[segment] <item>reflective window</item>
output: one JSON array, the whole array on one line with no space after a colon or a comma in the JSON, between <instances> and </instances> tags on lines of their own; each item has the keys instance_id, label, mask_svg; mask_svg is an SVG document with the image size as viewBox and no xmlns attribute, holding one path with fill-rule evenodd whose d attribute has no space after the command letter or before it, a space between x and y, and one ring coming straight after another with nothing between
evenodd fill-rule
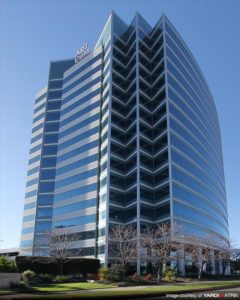
<instances>
[{"instance_id":1,"label":"reflective window","mask_svg":"<svg viewBox=\"0 0 240 300\"><path fill-rule=\"evenodd\" d=\"M42 144L40 144L30 149L30 154L31 154L40 149L41 149Z\"/></svg>"},{"instance_id":2,"label":"reflective window","mask_svg":"<svg viewBox=\"0 0 240 300\"><path fill-rule=\"evenodd\" d=\"M33 157L35 158L30 159L28 163L29 165L35 162L40 160L41 156L42 155L38 155L38 156Z\"/></svg>"},{"instance_id":3,"label":"reflective window","mask_svg":"<svg viewBox=\"0 0 240 300\"><path fill-rule=\"evenodd\" d=\"M83 180L97 175L97 169L93 169L93 170L84 171L84 172L77 175L72 176L62 180L56 182L55 187L57 189L62 187L68 185L78 182L82 181Z\"/></svg>"},{"instance_id":4,"label":"reflective window","mask_svg":"<svg viewBox=\"0 0 240 300\"><path fill-rule=\"evenodd\" d=\"M63 149L67 147L83 140L99 132L99 126L97 126L93 128L88 130L85 132L76 136L73 138L65 142L59 144L58 147L58 151Z\"/></svg>"},{"instance_id":5,"label":"reflective window","mask_svg":"<svg viewBox=\"0 0 240 300\"><path fill-rule=\"evenodd\" d=\"M63 80L50 80L49 83L48 88L51 89L55 89L62 88Z\"/></svg>"},{"instance_id":6,"label":"reflective window","mask_svg":"<svg viewBox=\"0 0 240 300\"><path fill-rule=\"evenodd\" d=\"M31 209L36 207L36 203L34 200L34 202L27 204L24 205L24 211L30 209Z\"/></svg>"},{"instance_id":7,"label":"reflective window","mask_svg":"<svg viewBox=\"0 0 240 300\"><path fill-rule=\"evenodd\" d=\"M98 113L94 115L89 117L86 119L80 122L79 122L75 125L66 130L60 132L60 138L62 138L78 130L79 129L83 128L83 127L92 123L97 120L99 120L99 115Z\"/></svg>"},{"instance_id":8,"label":"reflective window","mask_svg":"<svg viewBox=\"0 0 240 300\"><path fill-rule=\"evenodd\" d=\"M39 111L43 108L45 107L45 102L39 106L38 107L34 109L34 113L38 112Z\"/></svg>"},{"instance_id":9,"label":"reflective window","mask_svg":"<svg viewBox=\"0 0 240 300\"><path fill-rule=\"evenodd\" d=\"M48 104L47 109L50 110L57 110L61 108L61 101L48 101Z\"/></svg>"},{"instance_id":10,"label":"reflective window","mask_svg":"<svg viewBox=\"0 0 240 300\"><path fill-rule=\"evenodd\" d=\"M46 233L50 231L51 231L52 227L52 226L51 222L37 222L35 230L36 233L44 233L44 232Z\"/></svg>"},{"instance_id":11,"label":"reflective window","mask_svg":"<svg viewBox=\"0 0 240 300\"><path fill-rule=\"evenodd\" d=\"M42 133L39 134L31 139L31 144L35 142L40 139L41 139L42 135Z\"/></svg>"},{"instance_id":12,"label":"reflective window","mask_svg":"<svg viewBox=\"0 0 240 300\"><path fill-rule=\"evenodd\" d=\"M70 190L71 191L64 192L60 194L56 194L54 198L54 201L59 201L70 198L72 197L81 195L92 191L96 191L97 189L97 184L95 183L93 184L87 185L79 188Z\"/></svg>"},{"instance_id":13,"label":"reflective window","mask_svg":"<svg viewBox=\"0 0 240 300\"><path fill-rule=\"evenodd\" d=\"M50 182L40 182L40 184L39 189L40 193L53 193L54 191L54 181Z\"/></svg>"},{"instance_id":14,"label":"reflective window","mask_svg":"<svg viewBox=\"0 0 240 300\"><path fill-rule=\"evenodd\" d=\"M22 235L26 234L30 234L33 233L34 229L33 227L25 227L27 228L23 228L22 231Z\"/></svg>"},{"instance_id":15,"label":"reflective window","mask_svg":"<svg viewBox=\"0 0 240 300\"><path fill-rule=\"evenodd\" d=\"M30 169L27 174L29 176L37 172L38 172L40 167L38 165L37 167Z\"/></svg>"},{"instance_id":16,"label":"reflective window","mask_svg":"<svg viewBox=\"0 0 240 300\"><path fill-rule=\"evenodd\" d=\"M102 66L100 65L91 70L87 73L82 76L78 79L69 85L65 88L64 87L63 93L65 93L70 90L77 86L78 84L82 83L82 82L96 73L101 70Z\"/></svg>"},{"instance_id":17,"label":"reflective window","mask_svg":"<svg viewBox=\"0 0 240 300\"><path fill-rule=\"evenodd\" d=\"M33 241L31 240L22 240L20 244L20 248L23 248L32 247L32 245Z\"/></svg>"},{"instance_id":18,"label":"reflective window","mask_svg":"<svg viewBox=\"0 0 240 300\"><path fill-rule=\"evenodd\" d=\"M40 179L43 180L48 180L55 179L55 169L45 169L41 170L41 172Z\"/></svg>"},{"instance_id":19,"label":"reflective window","mask_svg":"<svg viewBox=\"0 0 240 300\"><path fill-rule=\"evenodd\" d=\"M39 115L33 119L33 123L34 123L43 118L44 118L45 112L43 112L43 113Z\"/></svg>"},{"instance_id":20,"label":"reflective window","mask_svg":"<svg viewBox=\"0 0 240 300\"><path fill-rule=\"evenodd\" d=\"M98 154L94 154L96 155L87 156L87 157L72 163L65 166L57 169L57 175L60 175L78 168L90 163L98 160Z\"/></svg>"},{"instance_id":21,"label":"reflective window","mask_svg":"<svg viewBox=\"0 0 240 300\"><path fill-rule=\"evenodd\" d=\"M40 102L40 101L46 97L47 93L45 93L40 96L41 97L36 98L35 102L36 104Z\"/></svg>"},{"instance_id":22,"label":"reflective window","mask_svg":"<svg viewBox=\"0 0 240 300\"><path fill-rule=\"evenodd\" d=\"M31 215L24 216L23 219L23 223L26 222L31 221L35 219L35 214L31 214Z\"/></svg>"},{"instance_id":23,"label":"reflective window","mask_svg":"<svg viewBox=\"0 0 240 300\"><path fill-rule=\"evenodd\" d=\"M68 102L74 98L78 96L82 93L94 86L96 84L101 82L101 77L98 77L82 87L82 88L79 89L68 96L64 97L63 95L63 102L64 104Z\"/></svg>"},{"instance_id":24,"label":"reflective window","mask_svg":"<svg viewBox=\"0 0 240 300\"><path fill-rule=\"evenodd\" d=\"M76 70L70 74L65 77L64 80L64 84L65 84L70 80L79 74L87 68L99 60L102 56L102 54L100 54L96 56L83 65L82 65Z\"/></svg>"},{"instance_id":25,"label":"reflective window","mask_svg":"<svg viewBox=\"0 0 240 300\"><path fill-rule=\"evenodd\" d=\"M38 183L38 178L36 178L27 182L26 187L29 187L30 186Z\"/></svg>"},{"instance_id":26,"label":"reflective window","mask_svg":"<svg viewBox=\"0 0 240 300\"><path fill-rule=\"evenodd\" d=\"M84 97L80 98L79 100L75 102L63 109L62 108L61 115L63 116L70 111L74 109L88 101L94 97L98 95L100 95L100 89L96 89L95 91L91 92Z\"/></svg>"},{"instance_id":27,"label":"reflective window","mask_svg":"<svg viewBox=\"0 0 240 300\"><path fill-rule=\"evenodd\" d=\"M53 204L54 195L52 194L47 194L41 195L41 193L38 197L38 206L51 205Z\"/></svg>"},{"instance_id":28,"label":"reflective window","mask_svg":"<svg viewBox=\"0 0 240 300\"><path fill-rule=\"evenodd\" d=\"M44 145L43 150L43 156L52 155L56 155L57 151L57 145L47 145L49 146Z\"/></svg>"},{"instance_id":29,"label":"reflective window","mask_svg":"<svg viewBox=\"0 0 240 300\"><path fill-rule=\"evenodd\" d=\"M56 165L56 157L43 157L42 160L42 167L46 168L51 167L55 167Z\"/></svg>"},{"instance_id":30,"label":"reflective window","mask_svg":"<svg viewBox=\"0 0 240 300\"><path fill-rule=\"evenodd\" d=\"M37 213L37 218L51 218L52 216L52 208L38 208Z\"/></svg>"},{"instance_id":31,"label":"reflective window","mask_svg":"<svg viewBox=\"0 0 240 300\"><path fill-rule=\"evenodd\" d=\"M29 198L33 196L37 195L37 190L32 190L34 191L28 192L25 194L25 198Z\"/></svg>"},{"instance_id":32,"label":"reflective window","mask_svg":"<svg viewBox=\"0 0 240 300\"><path fill-rule=\"evenodd\" d=\"M48 100L55 99L61 99L62 95L62 91L60 90L56 91L49 91L48 94Z\"/></svg>"},{"instance_id":33,"label":"reflective window","mask_svg":"<svg viewBox=\"0 0 240 300\"><path fill-rule=\"evenodd\" d=\"M46 122L47 121L55 121L60 119L60 112L47 112Z\"/></svg>"},{"instance_id":34,"label":"reflective window","mask_svg":"<svg viewBox=\"0 0 240 300\"><path fill-rule=\"evenodd\" d=\"M45 123L42 123L36 126L32 129L32 133L33 133L37 131L42 128L43 128L44 124Z\"/></svg>"},{"instance_id":35,"label":"reflective window","mask_svg":"<svg viewBox=\"0 0 240 300\"><path fill-rule=\"evenodd\" d=\"M58 141L58 134L47 134L49 135L45 135L44 138L44 144L50 144L57 143Z\"/></svg>"},{"instance_id":36,"label":"reflective window","mask_svg":"<svg viewBox=\"0 0 240 300\"><path fill-rule=\"evenodd\" d=\"M53 227L55 228L59 228L70 227L80 225L91 223L96 221L96 215L94 214L92 215L86 215L75 218L70 219L66 220L58 221L59 222L54 222Z\"/></svg>"},{"instance_id":37,"label":"reflective window","mask_svg":"<svg viewBox=\"0 0 240 300\"><path fill-rule=\"evenodd\" d=\"M66 213L83 209L94 206L95 208L96 204L96 199L88 199L90 200L86 200L79 202L71 204L69 204L65 206L54 208L53 214L56 215L58 215Z\"/></svg>"},{"instance_id":38,"label":"reflective window","mask_svg":"<svg viewBox=\"0 0 240 300\"><path fill-rule=\"evenodd\" d=\"M71 158L75 156L85 152L93 148L98 146L99 141L97 140L92 142L84 144L84 145L73 150L68 152L67 153L62 155L58 157L58 163L70 158Z\"/></svg>"},{"instance_id":39,"label":"reflective window","mask_svg":"<svg viewBox=\"0 0 240 300\"><path fill-rule=\"evenodd\" d=\"M100 103L100 101L98 101L91 104L85 108L73 114L67 118L61 121L61 126L63 126L76 119L90 112L94 109L98 107L99 107Z\"/></svg>"}]
</instances>

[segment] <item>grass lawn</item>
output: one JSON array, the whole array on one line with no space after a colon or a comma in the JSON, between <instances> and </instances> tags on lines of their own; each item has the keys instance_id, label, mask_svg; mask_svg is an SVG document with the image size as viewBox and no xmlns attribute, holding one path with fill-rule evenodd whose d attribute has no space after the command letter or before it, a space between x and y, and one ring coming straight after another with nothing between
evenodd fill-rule
<instances>
[{"instance_id":1,"label":"grass lawn","mask_svg":"<svg viewBox=\"0 0 240 300\"><path fill-rule=\"evenodd\" d=\"M41 292L46 292L65 291L82 289L82 291L78 293L70 294L63 294L65 295L58 294L58 299L77 298L92 298L96 297L105 298L117 296L143 295L166 294L164 293L195 291L212 288L216 288L232 286L240 286L240 281L215 281L217 282L205 283L198 283L182 285L177 284L173 284L158 286L150 286L146 288L139 289L136 287L133 289L120 290L116 289L116 291L100 291L92 291L86 289L95 289L95 285L98 288L112 287L111 285L107 285L91 283L87 284L81 283L76 283L72 284L68 283L43 287L41 287ZM56 294L45 296L39 297L37 299L56 298ZM39 292L39 287L37 287Z\"/></svg>"},{"instance_id":2,"label":"grass lawn","mask_svg":"<svg viewBox=\"0 0 240 300\"><path fill-rule=\"evenodd\" d=\"M13 290L3 289L0 288L0 296L3 295L7 294L11 294L15 292L11 291Z\"/></svg>"},{"instance_id":3,"label":"grass lawn","mask_svg":"<svg viewBox=\"0 0 240 300\"><path fill-rule=\"evenodd\" d=\"M65 291L82 290L101 289L117 287L112 284L93 283L89 283L81 282L80 283L76 282L74 283L62 283L50 284L46 284L31 286L31 290L35 292L60 292Z\"/></svg>"}]
</instances>

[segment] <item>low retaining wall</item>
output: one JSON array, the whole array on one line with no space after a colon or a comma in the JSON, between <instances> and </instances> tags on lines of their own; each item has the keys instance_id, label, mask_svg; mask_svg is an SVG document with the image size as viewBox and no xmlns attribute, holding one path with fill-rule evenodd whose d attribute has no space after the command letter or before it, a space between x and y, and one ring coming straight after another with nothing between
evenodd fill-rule
<instances>
[{"instance_id":1,"label":"low retaining wall","mask_svg":"<svg viewBox=\"0 0 240 300\"><path fill-rule=\"evenodd\" d=\"M0 273L0 288L9 288L12 282L14 284L19 284L20 282L20 273Z\"/></svg>"}]
</instances>

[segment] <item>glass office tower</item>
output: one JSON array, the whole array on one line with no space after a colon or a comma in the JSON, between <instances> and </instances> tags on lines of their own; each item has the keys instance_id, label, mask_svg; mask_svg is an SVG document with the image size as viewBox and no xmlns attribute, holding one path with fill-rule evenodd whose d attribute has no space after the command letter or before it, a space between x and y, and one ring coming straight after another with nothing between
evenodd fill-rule
<instances>
[{"instance_id":1,"label":"glass office tower","mask_svg":"<svg viewBox=\"0 0 240 300\"><path fill-rule=\"evenodd\" d=\"M36 110L41 106L41 114L37 110L34 115L33 135L31 146L21 245L23 252L30 246L34 248L40 235L50 229L61 235L66 232L73 235L75 240L71 244L72 251L81 248L84 256L98 256L107 266L108 260L108 230L115 224L131 224L136 226L139 237L145 225L167 221L181 224L185 234L203 236L209 233L216 235L223 242L228 242L228 221L220 131L218 118L214 102L205 79L195 59L182 39L164 14L153 28L137 13L130 25L125 24L116 14L112 12L93 51L79 61L68 60L51 63L48 88L37 95ZM140 254L136 264L139 271L141 263ZM53 66L56 67L54 80L51 79Z\"/></svg>"}]
</instances>

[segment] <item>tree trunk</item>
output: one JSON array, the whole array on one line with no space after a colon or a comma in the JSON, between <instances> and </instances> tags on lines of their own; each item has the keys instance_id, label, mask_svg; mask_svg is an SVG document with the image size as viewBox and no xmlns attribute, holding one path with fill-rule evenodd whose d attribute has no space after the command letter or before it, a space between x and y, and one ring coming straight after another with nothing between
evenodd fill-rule
<instances>
[{"instance_id":1,"label":"tree trunk","mask_svg":"<svg viewBox=\"0 0 240 300\"><path fill-rule=\"evenodd\" d=\"M63 263L60 259L60 275L63 276Z\"/></svg>"},{"instance_id":2,"label":"tree trunk","mask_svg":"<svg viewBox=\"0 0 240 300\"><path fill-rule=\"evenodd\" d=\"M157 274L157 282L159 283L161 279L162 275L162 265L164 264L160 263L159 264Z\"/></svg>"},{"instance_id":3,"label":"tree trunk","mask_svg":"<svg viewBox=\"0 0 240 300\"><path fill-rule=\"evenodd\" d=\"M199 269L198 277L199 281L202 277L202 273L203 267L202 265Z\"/></svg>"}]
</instances>

